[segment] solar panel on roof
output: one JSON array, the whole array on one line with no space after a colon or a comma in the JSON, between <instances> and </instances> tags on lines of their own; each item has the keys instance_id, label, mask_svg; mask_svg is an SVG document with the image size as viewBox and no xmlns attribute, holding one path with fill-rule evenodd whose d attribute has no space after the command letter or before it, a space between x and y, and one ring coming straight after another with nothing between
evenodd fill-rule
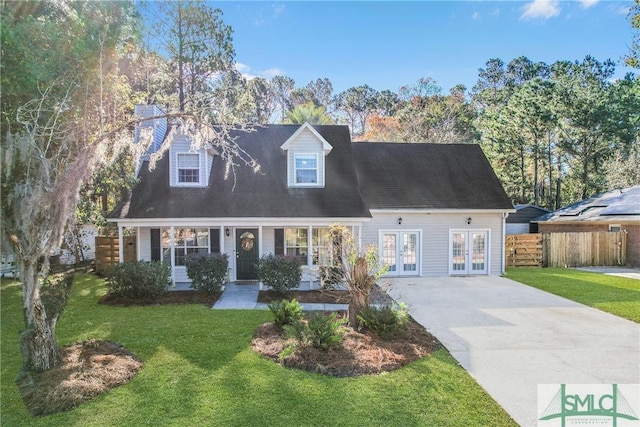
<instances>
[{"instance_id":1,"label":"solar panel on roof","mask_svg":"<svg viewBox=\"0 0 640 427\"><path fill-rule=\"evenodd\" d=\"M640 203L636 203L632 204L621 204L610 206L604 209L600 213L600 215L640 215Z\"/></svg>"}]
</instances>

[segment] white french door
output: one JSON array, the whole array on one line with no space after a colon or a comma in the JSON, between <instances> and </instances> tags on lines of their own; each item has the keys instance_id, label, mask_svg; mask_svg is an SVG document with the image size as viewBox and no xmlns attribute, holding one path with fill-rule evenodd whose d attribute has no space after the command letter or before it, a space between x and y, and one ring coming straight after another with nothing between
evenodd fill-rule
<instances>
[{"instance_id":1,"label":"white french door","mask_svg":"<svg viewBox=\"0 0 640 427\"><path fill-rule=\"evenodd\" d=\"M449 274L488 274L488 231L484 230L466 230L462 231L450 231L450 251Z\"/></svg>"},{"instance_id":2,"label":"white french door","mask_svg":"<svg viewBox=\"0 0 640 427\"><path fill-rule=\"evenodd\" d=\"M418 231L385 231L381 233L381 243L380 245L382 262L388 266L388 275L420 275L420 244Z\"/></svg>"}]
</instances>

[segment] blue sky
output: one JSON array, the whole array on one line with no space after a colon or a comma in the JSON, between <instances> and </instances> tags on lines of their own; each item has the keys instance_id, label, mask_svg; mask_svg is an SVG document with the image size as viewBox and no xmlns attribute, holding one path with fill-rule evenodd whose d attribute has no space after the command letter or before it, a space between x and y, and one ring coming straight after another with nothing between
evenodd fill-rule
<instances>
[{"instance_id":1,"label":"blue sky","mask_svg":"<svg viewBox=\"0 0 640 427\"><path fill-rule=\"evenodd\" d=\"M358 1L344 2L336 1L314 2L299 1L271 2L227 1L211 3L223 11L223 20L233 28L238 69L248 77L257 76L268 78L281 74L293 77L298 88L317 78L329 77L336 92L365 83L377 90L389 89L395 91L401 86L414 83L421 77L432 77L446 91L460 82L470 90L477 80L478 71L490 58L499 58L506 62L520 56L550 64L558 60L582 60L588 53L601 61L610 58L617 62L627 53L634 34L626 15L633 1L583 0L579 1L536 0L532 1L420 1L402 2ZM618 64L617 75L622 77L629 69Z\"/></svg>"}]
</instances>

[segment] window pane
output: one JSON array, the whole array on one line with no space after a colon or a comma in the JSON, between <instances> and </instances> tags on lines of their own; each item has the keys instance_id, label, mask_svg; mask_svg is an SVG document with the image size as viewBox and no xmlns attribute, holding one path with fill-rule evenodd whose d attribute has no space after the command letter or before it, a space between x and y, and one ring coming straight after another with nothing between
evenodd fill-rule
<instances>
[{"instance_id":1,"label":"window pane","mask_svg":"<svg viewBox=\"0 0 640 427\"><path fill-rule=\"evenodd\" d=\"M194 168L199 169L199 154L178 154L178 168Z\"/></svg>"},{"instance_id":2,"label":"window pane","mask_svg":"<svg viewBox=\"0 0 640 427\"><path fill-rule=\"evenodd\" d=\"M207 229L198 229L196 230L197 236L197 246L202 247L209 247L209 230Z\"/></svg>"},{"instance_id":3,"label":"window pane","mask_svg":"<svg viewBox=\"0 0 640 427\"><path fill-rule=\"evenodd\" d=\"M177 266L181 266L185 265L185 249L176 247L175 250L175 265Z\"/></svg>"},{"instance_id":4,"label":"window pane","mask_svg":"<svg viewBox=\"0 0 640 427\"><path fill-rule=\"evenodd\" d=\"M383 234L383 260L384 264L388 266L389 272L396 272L396 236L395 234Z\"/></svg>"},{"instance_id":5,"label":"window pane","mask_svg":"<svg viewBox=\"0 0 640 427\"><path fill-rule=\"evenodd\" d=\"M196 237L195 230L193 229L182 229L184 242L185 242L186 246L196 246Z\"/></svg>"},{"instance_id":6,"label":"window pane","mask_svg":"<svg viewBox=\"0 0 640 427\"><path fill-rule=\"evenodd\" d=\"M299 259L303 265L307 265L308 261L307 259L308 249L308 229L304 228L291 228L289 229L285 229L285 254L289 256L293 256Z\"/></svg>"},{"instance_id":7,"label":"window pane","mask_svg":"<svg viewBox=\"0 0 640 427\"><path fill-rule=\"evenodd\" d=\"M178 182L183 183L198 183L199 181L199 170L197 169L179 169L178 172Z\"/></svg>"},{"instance_id":8,"label":"window pane","mask_svg":"<svg viewBox=\"0 0 640 427\"><path fill-rule=\"evenodd\" d=\"M312 156L310 155L306 156L302 155L298 155L295 159L296 168L299 169L316 169L317 167L317 161L316 156Z\"/></svg>"},{"instance_id":9,"label":"window pane","mask_svg":"<svg viewBox=\"0 0 640 427\"><path fill-rule=\"evenodd\" d=\"M318 183L317 175L317 171L318 167L317 162L317 157L314 155L295 155L295 182L299 184L312 183Z\"/></svg>"}]
</instances>

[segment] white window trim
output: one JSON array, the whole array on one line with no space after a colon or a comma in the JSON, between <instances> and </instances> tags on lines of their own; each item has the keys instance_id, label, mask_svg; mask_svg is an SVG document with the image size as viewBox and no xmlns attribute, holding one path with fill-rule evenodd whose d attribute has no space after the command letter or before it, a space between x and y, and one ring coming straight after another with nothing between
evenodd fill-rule
<instances>
[{"instance_id":1,"label":"white window trim","mask_svg":"<svg viewBox=\"0 0 640 427\"><path fill-rule=\"evenodd\" d=\"M324 169L324 158L320 156L318 152L293 152L290 160L293 164L288 169L289 176L288 181L292 187L311 188L324 187L324 173L321 174L321 168ZM299 156L314 157L316 161L316 183L297 183L297 177L296 158Z\"/></svg>"},{"instance_id":2,"label":"white window trim","mask_svg":"<svg viewBox=\"0 0 640 427\"><path fill-rule=\"evenodd\" d=\"M202 163L202 153L198 152L176 152L175 155L175 185L182 187L201 187L205 185L203 182ZM179 178L180 172L179 174L180 169L187 169L185 168L180 168L179 163L179 155L198 155L198 182L180 182Z\"/></svg>"},{"instance_id":3,"label":"white window trim","mask_svg":"<svg viewBox=\"0 0 640 427\"><path fill-rule=\"evenodd\" d=\"M161 238L161 258L162 260L162 255L165 248L170 248L170 264L172 269L179 268L185 268L186 270L186 265L180 265L176 264L176 249L185 249L185 257L186 255L186 250L190 247L185 244L181 245L177 245L175 237L175 232L180 229L189 229L198 230L207 230L208 234L207 253L211 254L210 253L211 245L211 234L209 227L201 226L197 226L193 227L189 226L181 227L183 226L176 227L172 226L168 228L163 226L160 230ZM164 231L168 231L170 234L170 246L168 247L162 245L162 236ZM194 246L193 247L203 248L206 246Z\"/></svg>"},{"instance_id":4,"label":"white window trim","mask_svg":"<svg viewBox=\"0 0 640 427\"><path fill-rule=\"evenodd\" d=\"M618 232L622 231L622 227L621 224L609 224L608 229L610 230L608 231L613 231L612 228L618 228Z\"/></svg>"}]
</instances>

